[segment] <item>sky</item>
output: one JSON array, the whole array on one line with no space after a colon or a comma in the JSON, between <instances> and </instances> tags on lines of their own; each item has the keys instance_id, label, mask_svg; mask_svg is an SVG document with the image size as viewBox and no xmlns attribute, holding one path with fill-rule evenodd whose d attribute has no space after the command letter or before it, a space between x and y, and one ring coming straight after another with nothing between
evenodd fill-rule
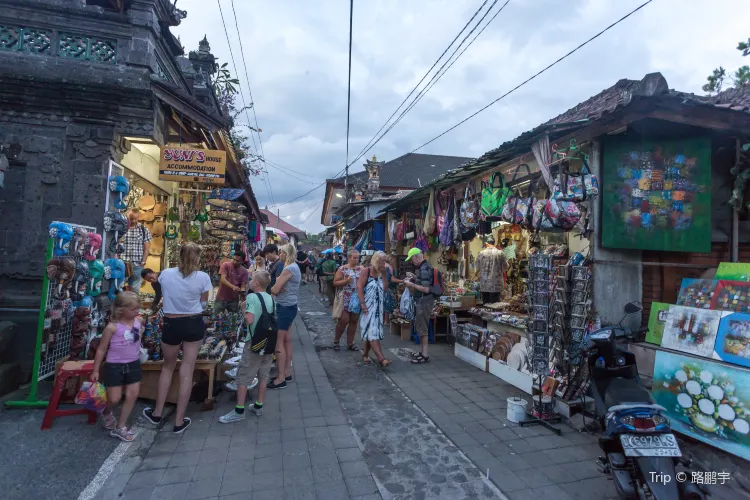
<instances>
[{"instance_id":1,"label":"sky","mask_svg":"<svg viewBox=\"0 0 750 500\"><path fill-rule=\"evenodd\" d=\"M188 16L174 31L188 51L197 49L198 41L206 34L213 52L241 81L246 103L253 102L267 165L270 191L263 176L251 179L260 207L268 206L292 224L313 233L321 231L320 217L325 185L306 193L344 169L346 162L347 85L349 29L349 2L345 0L220 0L226 24L226 32L215 0L178 0L178 7L188 11ZM672 89L700 94L707 75L720 64L731 72L750 61L735 49L738 42L749 38L750 3L745 0L721 0L721 6L708 0L656 0L553 68L466 123L420 150L424 153L476 157L563 112L622 79L639 79L651 72L661 71ZM432 89L366 156L389 161L415 149L509 90L629 12L646 0L512 0ZM350 164L478 9L484 0L354 0L349 160ZM363 171L364 157L352 166L350 172ZM481 26L506 2L499 0ZM240 36L245 55L244 66L239 44ZM236 123L248 123L243 114ZM480 16L494 1L489 0ZM239 31L235 27L234 5Z\"/></svg>"}]
</instances>

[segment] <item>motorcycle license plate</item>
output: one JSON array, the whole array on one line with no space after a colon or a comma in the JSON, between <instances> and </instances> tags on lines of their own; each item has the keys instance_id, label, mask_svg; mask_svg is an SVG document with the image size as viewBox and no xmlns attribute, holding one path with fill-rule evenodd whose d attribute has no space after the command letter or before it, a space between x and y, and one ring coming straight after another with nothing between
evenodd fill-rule
<instances>
[{"instance_id":1,"label":"motorcycle license plate","mask_svg":"<svg viewBox=\"0 0 750 500\"><path fill-rule=\"evenodd\" d=\"M675 437L672 433L667 434L645 435L624 434L619 436L626 456L635 457L655 456L656 457L679 457L682 455Z\"/></svg>"}]
</instances>

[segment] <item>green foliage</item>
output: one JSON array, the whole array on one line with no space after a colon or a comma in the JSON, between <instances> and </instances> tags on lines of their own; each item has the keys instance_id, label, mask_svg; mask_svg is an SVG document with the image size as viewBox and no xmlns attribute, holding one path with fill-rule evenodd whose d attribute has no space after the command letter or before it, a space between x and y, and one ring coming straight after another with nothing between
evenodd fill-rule
<instances>
[{"instance_id":1,"label":"green foliage","mask_svg":"<svg viewBox=\"0 0 750 500\"><path fill-rule=\"evenodd\" d=\"M713 70L712 74L707 77L707 83L702 88L705 92L711 95L720 93L726 76L726 70L722 67ZM734 85L738 87L750 82L750 66L745 65L739 68L732 74L731 78ZM750 38L746 41L742 41L738 43L737 50L741 51L743 56L750 56Z\"/></svg>"},{"instance_id":2,"label":"green foliage","mask_svg":"<svg viewBox=\"0 0 750 500\"><path fill-rule=\"evenodd\" d=\"M737 50L742 51L744 57L750 54L750 38L745 42L739 42L738 47L737 45Z\"/></svg>"},{"instance_id":3,"label":"green foliage","mask_svg":"<svg viewBox=\"0 0 750 500\"><path fill-rule=\"evenodd\" d=\"M740 86L749 82L750 82L750 66L746 65L739 68L733 75L733 79L735 86Z\"/></svg>"},{"instance_id":4,"label":"green foliage","mask_svg":"<svg viewBox=\"0 0 750 500\"><path fill-rule=\"evenodd\" d=\"M723 85L724 80L726 77L726 71L724 67L720 67L713 70L712 75L708 76L707 79L708 83L701 88L710 95L720 93Z\"/></svg>"}]
</instances>

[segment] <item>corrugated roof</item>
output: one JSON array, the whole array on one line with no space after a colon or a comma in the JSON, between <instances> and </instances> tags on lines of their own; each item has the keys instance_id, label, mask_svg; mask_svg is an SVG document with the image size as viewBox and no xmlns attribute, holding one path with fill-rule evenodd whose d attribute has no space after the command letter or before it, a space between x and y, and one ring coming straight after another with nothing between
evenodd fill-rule
<instances>
[{"instance_id":1,"label":"corrugated roof","mask_svg":"<svg viewBox=\"0 0 750 500\"><path fill-rule=\"evenodd\" d=\"M268 218L268 225L275 228L280 230L288 234L300 234L304 235L305 231L294 226L277 217L277 215L266 209L262 209L261 212L263 214Z\"/></svg>"}]
</instances>

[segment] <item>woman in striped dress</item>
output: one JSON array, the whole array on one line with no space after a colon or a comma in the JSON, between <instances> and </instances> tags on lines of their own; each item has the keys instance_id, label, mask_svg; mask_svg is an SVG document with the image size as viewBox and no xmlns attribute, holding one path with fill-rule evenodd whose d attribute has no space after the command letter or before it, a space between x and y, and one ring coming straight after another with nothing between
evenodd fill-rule
<instances>
[{"instance_id":1,"label":"woman in striped dress","mask_svg":"<svg viewBox=\"0 0 750 500\"><path fill-rule=\"evenodd\" d=\"M362 270L359 280L357 290L359 300L361 304L361 311L360 326L363 343L363 363L369 364L369 354L370 348L374 352L381 367L385 367L391 364L390 360L385 359L382 350L381 341L384 337L383 320L385 296L385 252L377 251L372 257L370 266Z\"/></svg>"}]
</instances>

